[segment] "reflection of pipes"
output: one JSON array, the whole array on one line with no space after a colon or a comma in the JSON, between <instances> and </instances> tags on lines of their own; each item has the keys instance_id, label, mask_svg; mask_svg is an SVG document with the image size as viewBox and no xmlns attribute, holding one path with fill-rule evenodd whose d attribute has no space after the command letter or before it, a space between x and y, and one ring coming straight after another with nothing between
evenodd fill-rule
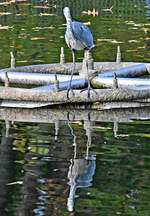
<instances>
[{"instance_id":1,"label":"reflection of pipes","mask_svg":"<svg viewBox=\"0 0 150 216\"><path fill-rule=\"evenodd\" d=\"M113 126L114 135L115 139L118 135L117 136L118 128L118 122L114 121L114 128Z\"/></svg>"},{"instance_id":2,"label":"reflection of pipes","mask_svg":"<svg viewBox=\"0 0 150 216\"><path fill-rule=\"evenodd\" d=\"M60 121L57 119L55 122L55 141L57 141L58 137L58 135L60 127Z\"/></svg>"},{"instance_id":3,"label":"reflection of pipes","mask_svg":"<svg viewBox=\"0 0 150 216\"><path fill-rule=\"evenodd\" d=\"M114 136L115 138L120 137L125 137L130 135L127 134L118 134L118 130L119 126L118 128L119 123L116 121L114 121L114 128L113 126Z\"/></svg>"},{"instance_id":4,"label":"reflection of pipes","mask_svg":"<svg viewBox=\"0 0 150 216\"><path fill-rule=\"evenodd\" d=\"M119 47L118 45L117 50L116 63L119 64L121 63L121 54L120 45Z\"/></svg>"},{"instance_id":5,"label":"reflection of pipes","mask_svg":"<svg viewBox=\"0 0 150 216\"><path fill-rule=\"evenodd\" d=\"M91 146L92 140L92 135L93 127L92 127L94 124L94 122L89 119L88 121L84 121L84 129L86 130L87 142L86 158L87 160L89 156L89 147Z\"/></svg>"},{"instance_id":6,"label":"reflection of pipes","mask_svg":"<svg viewBox=\"0 0 150 216\"><path fill-rule=\"evenodd\" d=\"M5 136L8 137L9 137L9 133L10 125L10 121L6 120L5 121L6 127L6 131Z\"/></svg>"},{"instance_id":7,"label":"reflection of pipes","mask_svg":"<svg viewBox=\"0 0 150 216\"><path fill-rule=\"evenodd\" d=\"M92 123L94 122L90 121L84 121L84 128L86 131L87 141L87 145L90 146L91 144L91 135L93 130L91 126L94 125Z\"/></svg>"}]
</instances>

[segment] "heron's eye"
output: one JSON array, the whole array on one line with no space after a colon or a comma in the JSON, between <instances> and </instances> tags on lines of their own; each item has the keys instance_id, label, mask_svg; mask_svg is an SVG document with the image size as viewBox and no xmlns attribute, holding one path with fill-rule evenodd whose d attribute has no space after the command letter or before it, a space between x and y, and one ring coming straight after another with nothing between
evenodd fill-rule
<instances>
[{"instance_id":1,"label":"heron's eye","mask_svg":"<svg viewBox=\"0 0 150 216\"><path fill-rule=\"evenodd\" d=\"M83 30L83 26L80 26L80 29Z\"/></svg>"}]
</instances>

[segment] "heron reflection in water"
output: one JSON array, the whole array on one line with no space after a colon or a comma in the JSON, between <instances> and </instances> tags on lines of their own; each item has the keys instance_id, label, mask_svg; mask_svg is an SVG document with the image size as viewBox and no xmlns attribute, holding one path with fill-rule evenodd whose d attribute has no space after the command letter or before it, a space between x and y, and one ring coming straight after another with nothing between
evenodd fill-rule
<instances>
[{"instance_id":1,"label":"heron reflection in water","mask_svg":"<svg viewBox=\"0 0 150 216\"><path fill-rule=\"evenodd\" d=\"M74 199L79 196L76 195L76 189L79 188L83 188L92 186L92 181L95 173L96 165L96 155L89 155L89 149L91 145L91 133L90 124L92 124L92 122L85 122L84 125L84 129L86 130L87 140L87 146L86 153L83 157L79 158L77 158L77 149L76 136L72 127L72 126L68 120L68 125L71 131L72 136L73 136L74 156L74 158L70 161L71 163L69 167L68 174L68 176L67 176L69 180L68 185L70 186L70 190L68 199L67 204L67 208L69 212L73 212L74 210Z\"/></svg>"},{"instance_id":2,"label":"heron reflection in water","mask_svg":"<svg viewBox=\"0 0 150 216\"><path fill-rule=\"evenodd\" d=\"M65 40L68 46L71 50L72 51L73 63L73 70L72 70L70 82L67 91L67 98L69 98L69 92L72 91L71 87L72 77L73 79L73 74L75 70L75 50L82 50L87 51L91 50L94 46L93 40L93 36L89 28L81 22L73 21L72 20L70 13L70 9L67 7L66 6L63 10L64 15L66 19L67 25L65 35ZM88 75L88 97L90 96L90 92L89 94L91 88L89 78L89 73ZM88 69L87 67L87 71L88 73ZM88 65L87 66L88 68Z\"/></svg>"}]
</instances>

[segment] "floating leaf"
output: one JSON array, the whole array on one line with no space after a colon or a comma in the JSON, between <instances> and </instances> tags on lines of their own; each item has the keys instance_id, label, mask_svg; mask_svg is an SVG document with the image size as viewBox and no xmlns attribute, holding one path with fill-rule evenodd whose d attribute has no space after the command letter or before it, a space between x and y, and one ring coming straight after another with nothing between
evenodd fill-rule
<instances>
[{"instance_id":1,"label":"floating leaf","mask_svg":"<svg viewBox=\"0 0 150 216\"><path fill-rule=\"evenodd\" d=\"M127 29L132 30L138 30L138 28L136 27L130 27Z\"/></svg>"},{"instance_id":2,"label":"floating leaf","mask_svg":"<svg viewBox=\"0 0 150 216\"><path fill-rule=\"evenodd\" d=\"M12 0L8 2L4 2L0 3L0 5L7 6L13 3L16 3L16 0Z\"/></svg>"},{"instance_id":3,"label":"floating leaf","mask_svg":"<svg viewBox=\"0 0 150 216\"><path fill-rule=\"evenodd\" d=\"M24 2L29 0L16 0L16 2Z\"/></svg>"},{"instance_id":4,"label":"floating leaf","mask_svg":"<svg viewBox=\"0 0 150 216\"><path fill-rule=\"evenodd\" d=\"M139 45L138 49L146 49L146 48L145 44L144 46L143 46L140 47Z\"/></svg>"},{"instance_id":5,"label":"floating leaf","mask_svg":"<svg viewBox=\"0 0 150 216\"><path fill-rule=\"evenodd\" d=\"M91 22L84 22L85 25L90 26L91 24Z\"/></svg>"},{"instance_id":6,"label":"floating leaf","mask_svg":"<svg viewBox=\"0 0 150 216\"><path fill-rule=\"evenodd\" d=\"M137 49L133 50L126 50L126 52L137 52Z\"/></svg>"},{"instance_id":7,"label":"floating leaf","mask_svg":"<svg viewBox=\"0 0 150 216\"><path fill-rule=\"evenodd\" d=\"M144 26L150 26L150 23L145 23Z\"/></svg>"},{"instance_id":8,"label":"floating leaf","mask_svg":"<svg viewBox=\"0 0 150 216\"><path fill-rule=\"evenodd\" d=\"M32 60L34 61L32 62L41 63L45 61L39 59L35 59L36 60Z\"/></svg>"},{"instance_id":9,"label":"floating leaf","mask_svg":"<svg viewBox=\"0 0 150 216\"><path fill-rule=\"evenodd\" d=\"M35 30L44 30L42 29L50 30L54 30L56 28L54 26L51 26L47 27L36 27L32 29Z\"/></svg>"},{"instance_id":10,"label":"floating leaf","mask_svg":"<svg viewBox=\"0 0 150 216\"><path fill-rule=\"evenodd\" d=\"M17 14L19 13L15 14L17 16L27 16L29 14Z\"/></svg>"},{"instance_id":11,"label":"floating leaf","mask_svg":"<svg viewBox=\"0 0 150 216\"><path fill-rule=\"evenodd\" d=\"M10 2L2 2L1 4L0 2L0 6L6 6L10 4Z\"/></svg>"},{"instance_id":12,"label":"floating leaf","mask_svg":"<svg viewBox=\"0 0 150 216\"><path fill-rule=\"evenodd\" d=\"M83 14L89 15L93 15L93 17L98 16L98 11L94 10L96 9L94 7L92 11L88 10L89 11L82 11Z\"/></svg>"},{"instance_id":13,"label":"floating leaf","mask_svg":"<svg viewBox=\"0 0 150 216\"><path fill-rule=\"evenodd\" d=\"M104 41L114 43L123 43L125 42L114 40L116 39L97 39L97 41Z\"/></svg>"},{"instance_id":14,"label":"floating leaf","mask_svg":"<svg viewBox=\"0 0 150 216\"><path fill-rule=\"evenodd\" d=\"M134 25L135 24L134 21L125 21L126 24L130 25Z\"/></svg>"},{"instance_id":15,"label":"floating leaf","mask_svg":"<svg viewBox=\"0 0 150 216\"><path fill-rule=\"evenodd\" d=\"M0 12L0 14L1 16L6 15L11 15L13 13L7 12Z\"/></svg>"},{"instance_id":16,"label":"floating leaf","mask_svg":"<svg viewBox=\"0 0 150 216\"><path fill-rule=\"evenodd\" d=\"M13 27L8 26L0 26L0 30L8 30L8 29Z\"/></svg>"},{"instance_id":17,"label":"floating leaf","mask_svg":"<svg viewBox=\"0 0 150 216\"><path fill-rule=\"evenodd\" d=\"M22 49L24 47L20 45L17 46L13 45L10 47L18 49Z\"/></svg>"},{"instance_id":18,"label":"floating leaf","mask_svg":"<svg viewBox=\"0 0 150 216\"><path fill-rule=\"evenodd\" d=\"M135 40L128 40L129 43L139 43L139 41Z\"/></svg>"},{"instance_id":19,"label":"floating leaf","mask_svg":"<svg viewBox=\"0 0 150 216\"><path fill-rule=\"evenodd\" d=\"M18 60L17 63L27 63L29 61L25 60Z\"/></svg>"},{"instance_id":20,"label":"floating leaf","mask_svg":"<svg viewBox=\"0 0 150 216\"><path fill-rule=\"evenodd\" d=\"M33 8L48 9L51 9L53 7L49 6L33 6Z\"/></svg>"},{"instance_id":21,"label":"floating leaf","mask_svg":"<svg viewBox=\"0 0 150 216\"><path fill-rule=\"evenodd\" d=\"M56 14L44 13L40 13L40 16L56 16Z\"/></svg>"},{"instance_id":22,"label":"floating leaf","mask_svg":"<svg viewBox=\"0 0 150 216\"><path fill-rule=\"evenodd\" d=\"M46 39L46 37L32 37L31 40L42 40Z\"/></svg>"},{"instance_id":23,"label":"floating leaf","mask_svg":"<svg viewBox=\"0 0 150 216\"><path fill-rule=\"evenodd\" d=\"M113 7L113 5L111 8L101 9L105 12L109 12L114 13L112 11Z\"/></svg>"},{"instance_id":24,"label":"floating leaf","mask_svg":"<svg viewBox=\"0 0 150 216\"><path fill-rule=\"evenodd\" d=\"M142 27L144 25L142 24L134 24L135 27Z\"/></svg>"},{"instance_id":25,"label":"floating leaf","mask_svg":"<svg viewBox=\"0 0 150 216\"><path fill-rule=\"evenodd\" d=\"M29 6L33 4L29 3L20 3L17 5L22 6Z\"/></svg>"}]
</instances>

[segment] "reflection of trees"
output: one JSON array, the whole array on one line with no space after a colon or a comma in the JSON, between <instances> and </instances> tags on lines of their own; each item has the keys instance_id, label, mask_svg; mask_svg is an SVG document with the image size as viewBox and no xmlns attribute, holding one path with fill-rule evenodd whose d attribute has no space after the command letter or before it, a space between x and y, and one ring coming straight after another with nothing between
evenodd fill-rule
<instances>
[{"instance_id":1,"label":"reflection of trees","mask_svg":"<svg viewBox=\"0 0 150 216\"><path fill-rule=\"evenodd\" d=\"M25 173L22 179L23 183L20 192L21 202L18 203L15 210L19 215L26 216L34 214L32 213L42 214L45 212L46 215L61 215L61 213L67 211L67 199L74 199L76 188L89 187L91 183L95 170L95 159L89 153L89 148L91 140L90 133L87 133L88 140L87 147L81 138L80 142L82 147L83 145L84 153L82 157L80 152L80 158L75 158L72 154L73 152L70 143L74 139L74 144L77 145L75 139L78 143L78 137L75 138L76 135L70 134L70 127L61 127L61 122L57 122L55 125L55 133L54 130L54 126L40 125L41 126L35 130L37 131L30 131L32 142L28 141L28 146L29 152L25 154L25 159L27 162L24 166ZM50 133L50 139L53 144L45 144L44 142L45 138L47 141L48 130ZM34 144L33 137L35 137L36 144ZM88 124L86 124L85 128L89 129ZM73 210L74 206L72 205L71 209L68 211ZM77 156L77 151L73 154ZM69 183L68 184L67 174L69 179ZM72 128L72 134L74 131ZM69 163L71 158L71 164Z\"/></svg>"},{"instance_id":2,"label":"reflection of trees","mask_svg":"<svg viewBox=\"0 0 150 216\"><path fill-rule=\"evenodd\" d=\"M2 136L0 147L0 215L4 216L7 215L7 210L10 200L11 202L12 191L11 186L8 186L8 184L14 180L15 171L14 164L15 157L15 153L16 152L12 151L12 146L14 139L15 138L9 137L9 134L11 134L11 130L10 132L9 127L7 129L4 125L1 132Z\"/></svg>"},{"instance_id":3,"label":"reflection of trees","mask_svg":"<svg viewBox=\"0 0 150 216\"><path fill-rule=\"evenodd\" d=\"M47 215L59 215L66 210L66 202L68 194L67 175L67 170L68 172L70 154L72 154L72 148L69 144L69 142L72 137L68 128L62 129L64 128L59 129L59 122L54 126L44 125L40 125L34 130L30 130L29 133L30 137L27 144L29 152L25 153L25 159L26 163L24 166L25 173L22 178L23 184L20 191L20 202L18 202L15 208L15 212L22 216L30 216L34 214L44 214L45 211ZM54 132L54 128L57 130ZM66 130L66 135L64 135Z\"/></svg>"},{"instance_id":4,"label":"reflection of trees","mask_svg":"<svg viewBox=\"0 0 150 216\"><path fill-rule=\"evenodd\" d=\"M17 213L17 215L24 216L29 216L34 215L34 211L39 211L41 210L37 208L38 197L39 199L40 194L37 187L37 182L39 178L39 176L43 173L40 171L40 167L45 163L39 160L41 159L37 157L39 156L33 153L27 153L25 157L27 164L24 165L25 174L22 179L23 183L23 184L20 191L20 202L18 202L15 208L15 210ZM34 157L34 156L38 159L34 161L34 159L32 162L32 157Z\"/></svg>"},{"instance_id":5,"label":"reflection of trees","mask_svg":"<svg viewBox=\"0 0 150 216\"><path fill-rule=\"evenodd\" d=\"M145 215L142 213L142 209L146 209L147 201L150 197L149 193L150 189L146 182L147 182L146 176L149 176L149 165L145 158L149 157L149 139L143 138L140 135L143 131L143 135L149 133L149 127L146 125L141 127L141 123L133 122L131 123L124 123L119 125L119 133L127 134L130 136L119 139L120 137L114 138L112 131L108 130L104 131L102 137L104 137L104 141L100 146L97 138L96 143L96 152L103 152L103 155L97 161L97 170L94 179L95 187L91 193L96 194L94 200L96 200L97 204L101 209L101 214L108 214L111 212L114 216L117 209L123 215L132 215ZM113 124L109 123L108 125L113 128ZM147 195L145 192L147 189ZM106 208L110 206L110 209ZM139 133L139 135L134 135Z\"/></svg>"}]
</instances>

